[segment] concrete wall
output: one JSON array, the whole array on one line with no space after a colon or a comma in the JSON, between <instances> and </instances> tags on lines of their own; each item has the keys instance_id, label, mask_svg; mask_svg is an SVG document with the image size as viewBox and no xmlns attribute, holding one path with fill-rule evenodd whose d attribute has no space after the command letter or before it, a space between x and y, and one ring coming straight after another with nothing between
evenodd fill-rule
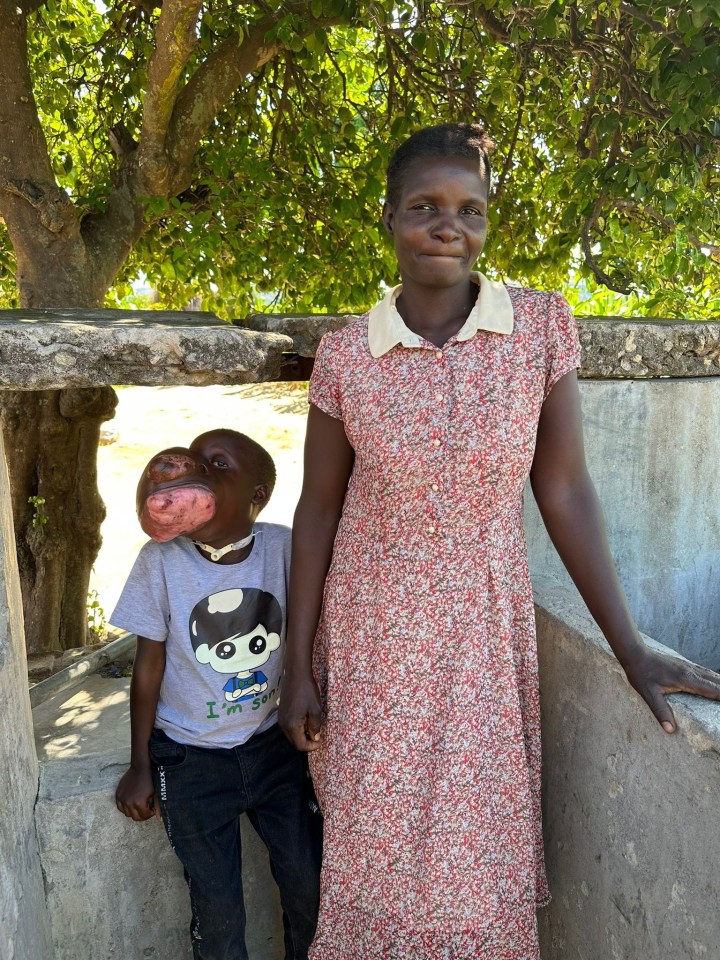
<instances>
[{"instance_id":1,"label":"concrete wall","mask_svg":"<svg viewBox=\"0 0 720 960\"><path fill-rule=\"evenodd\" d=\"M636 621L644 632L701 664L720 669L720 380L711 377L679 380L581 380L581 393L588 464L604 508L611 548ZM526 527L532 572L552 575L568 586L570 581L548 539L529 490L526 499Z\"/></svg>"},{"instance_id":2,"label":"concrete wall","mask_svg":"<svg viewBox=\"0 0 720 960\"><path fill-rule=\"evenodd\" d=\"M543 960L716 960L720 959L718 802L720 795L720 704L684 695L671 697L679 728L675 735L667 736L629 685L601 635L576 595L544 579L536 591L543 717L545 847L553 903L539 914Z\"/></svg>"},{"instance_id":3,"label":"concrete wall","mask_svg":"<svg viewBox=\"0 0 720 960\"><path fill-rule=\"evenodd\" d=\"M129 680L93 676L37 706L33 712L40 771L40 788L36 808L37 833L51 919L54 960L189 960L191 954L189 933L190 905L181 866L171 849L161 822L153 820L137 824L116 811L114 790L129 761ZM279 905L265 850L247 821L243 818L243 873L248 921L247 942L250 960L280 960L284 955ZM31 960L22 953L19 960Z\"/></svg>"},{"instance_id":4,"label":"concrete wall","mask_svg":"<svg viewBox=\"0 0 720 960\"><path fill-rule=\"evenodd\" d=\"M5 960L48 960L51 956L48 921L33 816L33 809L38 783L38 767L33 743L21 605L10 504L7 470L2 438L0 434L0 718L0 781L2 793L2 813L0 817L0 959Z\"/></svg>"}]
</instances>

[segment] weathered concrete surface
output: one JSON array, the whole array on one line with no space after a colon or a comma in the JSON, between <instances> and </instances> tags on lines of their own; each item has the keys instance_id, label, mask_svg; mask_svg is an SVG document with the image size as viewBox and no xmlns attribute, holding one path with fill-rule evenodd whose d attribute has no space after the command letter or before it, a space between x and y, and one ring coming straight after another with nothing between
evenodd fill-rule
<instances>
[{"instance_id":1,"label":"weathered concrete surface","mask_svg":"<svg viewBox=\"0 0 720 960\"><path fill-rule=\"evenodd\" d=\"M42 877L32 810L38 785L38 769L33 742L30 707L27 689L27 673L21 604L10 503L7 468L2 440L0 435L0 719L0 780L2 795L0 822L0 958L6 960L51 960L52 956Z\"/></svg>"},{"instance_id":2,"label":"weathered concrete surface","mask_svg":"<svg viewBox=\"0 0 720 960\"><path fill-rule=\"evenodd\" d=\"M697 662L719 669L720 663L720 379L636 381L584 381L581 386L587 459L606 517L609 542L636 621L644 632ZM568 586L570 582L545 532L528 488L526 499L526 529L532 573L553 575Z\"/></svg>"},{"instance_id":3,"label":"weathered concrete surface","mask_svg":"<svg viewBox=\"0 0 720 960\"><path fill-rule=\"evenodd\" d=\"M129 761L129 679L106 679L97 675L84 679L77 688L63 692L36 707L33 714L40 771L40 789L36 809L37 832L47 892L55 960L182 960L191 957L189 934L190 905L180 863L171 850L161 823L154 820L139 824L125 818L115 807L114 790ZM247 944L251 960L280 960L284 955L279 905L265 850L244 816L242 820L243 871L248 919Z\"/></svg>"},{"instance_id":4,"label":"weathered concrete surface","mask_svg":"<svg viewBox=\"0 0 720 960\"><path fill-rule=\"evenodd\" d=\"M694 321L658 320L591 317L577 317L583 356L580 377L596 378L600 377L627 378L720 376L720 323L698 323ZM323 333L341 328L354 319L354 315L306 315L254 314L245 319L232 321L245 328L283 334L292 337L295 352L304 357L313 357Z\"/></svg>"},{"instance_id":5,"label":"weathered concrete surface","mask_svg":"<svg viewBox=\"0 0 720 960\"><path fill-rule=\"evenodd\" d=\"M278 334L291 337L293 341L293 351L302 357L314 357L321 338L327 332L332 332L342 328L357 317L357 315L321 315L251 314L246 318L233 320L233 324L246 329Z\"/></svg>"},{"instance_id":6,"label":"weathered concrete surface","mask_svg":"<svg viewBox=\"0 0 720 960\"><path fill-rule=\"evenodd\" d=\"M670 698L680 728L672 737L664 733L639 697L631 690L596 626L575 595L544 580L536 588L542 698L545 847L553 903L539 914L543 960L716 960L720 959L718 799L720 795L720 704L684 695Z\"/></svg>"},{"instance_id":7,"label":"weathered concrete surface","mask_svg":"<svg viewBox=\"0 0 720 960\"><path fill-rule=\"evenodd\" d=\"M583 376L592 377L642 378L653 377L695 377L720 375L720 322L700 323L693 321L630 319L594 317L577 317L578 321L583 360Z\"/></svg>"},{"instance_id":8,"label":"weathered concrete surface","mask_svg":"<svg viewBox=\"0 0 720 960\"><path fill-rule=\"evenodd\" d=\"M204 324L184 316L179 320L151 312L62 310L58 311L0 311L0 388L35 390L120 384L147 385L245 383L279 379L283 354L293 351L292 341L278 334L247 331L203 313Z\"/></svg>"}]
</instances>

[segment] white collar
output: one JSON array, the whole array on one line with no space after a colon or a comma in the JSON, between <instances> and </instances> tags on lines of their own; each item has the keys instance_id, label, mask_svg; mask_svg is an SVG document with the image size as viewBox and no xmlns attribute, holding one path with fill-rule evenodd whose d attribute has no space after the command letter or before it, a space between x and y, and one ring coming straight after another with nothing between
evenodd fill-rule
<instances>
[{"instance_id":1,"label":"white collar","mask_svg":"<svg viewBox=\"0 0 720 960\"><path fill-rule=\"evenodd\" d=\"M474 306L456 337L458 341L469 340L480 330L509 335L514 329L513 309L509 294L503 283L490 280L479 272L473 272L470 279L479 286L478 296ZM370 353L374 358L378 358L399 344L409 348L420 347L423 339L406 326L395 305L402 288L401 284L392 289L385 298L370 310L368 324L368 338Z\"/></svg>"}]
</instances>

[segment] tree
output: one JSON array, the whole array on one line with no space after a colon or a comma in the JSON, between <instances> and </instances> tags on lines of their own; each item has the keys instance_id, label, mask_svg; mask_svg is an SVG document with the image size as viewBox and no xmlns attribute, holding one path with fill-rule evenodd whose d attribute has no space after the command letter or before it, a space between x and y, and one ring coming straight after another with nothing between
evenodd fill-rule
<instances>
[{"instance_id":1,"label":"tree","mask_svg":"<svg viewBox=\"0 0 720 960\"><path fill-rule=\"evenodd\" d=\"M143 271L169 307L200 293L205 307L231 317L272 302L290 310L358 310L374 299L381 281L392 281L392 258L378 228L385 161L396 141L420 125L444 119L485 119L498 143L493 220L486 262L489 272L542 286L566 287L573 276L576 298L616 291L612 309L701 317L718 307L718 194L720 126L716 101L718 66L717 0L694 0L668 7L658 2L544 2L523 7L504 0L473 2L299 0L234 3L224 0L115 0L106 9L92 0L0 0L0 216L0 292L6 304L30 307L114 305L132 298L130 281ZM114 394L104 389L6 393L0 400L11 469L13 504L29 649L58 649L83 643L89 571L99 545L100 504L94 466L100 423L113 414Z\"/></svg>"}]
</instances>

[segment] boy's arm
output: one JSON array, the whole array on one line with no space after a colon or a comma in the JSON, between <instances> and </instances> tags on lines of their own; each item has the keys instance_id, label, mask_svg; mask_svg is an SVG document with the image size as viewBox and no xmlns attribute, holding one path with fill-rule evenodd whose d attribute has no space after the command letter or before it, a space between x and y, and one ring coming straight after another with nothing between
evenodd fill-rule
<instances>
[{"instance_id":1,"label":"boy's arm","mask_svg":"<svg viewBox=\"0 0 720 960\"><path fill-rule=\"evenodd\" d=\"M151 772L151 762L149 752L149 741L154 725L161 684L164 672L166 652L164 643L138 636L130 690L131 741L131 766L121 779L116 790L116 805L121 812L136 821L148 820L157 810Z\"/></svg>"}]
</instances>

